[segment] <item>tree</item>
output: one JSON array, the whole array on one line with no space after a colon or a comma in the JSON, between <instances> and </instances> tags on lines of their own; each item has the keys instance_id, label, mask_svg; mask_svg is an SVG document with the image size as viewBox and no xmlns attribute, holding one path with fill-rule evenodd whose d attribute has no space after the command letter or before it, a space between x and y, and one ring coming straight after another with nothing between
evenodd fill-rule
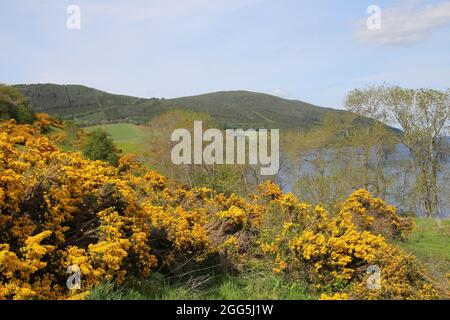
<instances>
[{"instance_id":1,"label":"tree","mask_svg":"<svg viewBox=\"0 0 450 320\"><path fill-rule=\"evenodd\" d=\"M88 158L92 160L101 160L115 165L118 161L118 154L119 152L113 142L109 134L103 129L97 129L89 134L83 148L83 154Z\"/></svg>"},{"instance_id":2,"label":"tree","mask_svg":"<svg viewBox=\"0 0 450 320\"><path fill-rule=\"evenodd\" d=\"M29 108L28 103L26 99L20 92L20 91L13 87L0 84L0 119L14 119L20 124L28 124L32 123L35 119L33 111Z\"/></svg>"},{"instance_id":3,"label":"tree","mask_svg":"<svg viewBox=\"0 0 450 320\"><path fill-rule=\"evenodd\" d=\"M228 193L247 194L256 184L255 180L257 180L253 174L251 166L247 165L203 164L186 164L176 165L172 162L171 153L174 144L171 140L171 134L175 129L184 128L188 130L192 133L194 121L202 121L204 130L211 128L217 128L217 124L214 121L208 114L195 112L186 110L172 110L156 116L147 124L148 139L143 154L143 162L156 169L160 172L191 187L198 186L207 186L212 189L221 192Z\"/></svg>"},{"instance_id":4,"label":"tree","mask_svg":"<svg viewBox=\"0 0 450 320\"><path fill-rule=\"evenodd\" d=\"M346 105L349 110L364 116L368 116L378 120L400 126L403 132L399 136L400 142L407 147L411 155L411 160L415 175L415 180L427 217L439 215L439 197L438 178L442 168L442 161L448 151L447 142L447 136L449 132L450 108L450 90L445 92L431 89L407 89L382 85L383 86L373 86L366 89L357 89L349 93L346 100Z\"/></svg>"},{"instance_id":5,"label":"tree","mask_svg":"<svg viewBox=\"0 0 450 320\"><path fill-rule=\"evenodd\" d=\"M392 144L394 133L390 128L381 123L349 113L347 116L338 118L330 114L324 118L320 127L303 132L288 132L283 135L282 144L283 151L288 154L295 171L292 175L295 179L293 186L294 191L304 200L330 208L334 207L342 201L355 190L364 188L385 199L391 179L384 170L384 160L388 151L387 146Z\"/></svg>"}]
</instances>

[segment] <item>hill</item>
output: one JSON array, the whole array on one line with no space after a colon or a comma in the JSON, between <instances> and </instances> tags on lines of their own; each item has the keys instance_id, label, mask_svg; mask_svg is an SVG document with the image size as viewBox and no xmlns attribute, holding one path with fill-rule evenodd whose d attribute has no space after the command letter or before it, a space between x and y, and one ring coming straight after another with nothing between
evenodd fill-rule
<instances>
[{"instance_id":1,"label":"hill","mask_svg":"<svg viewBox=\"0 0 450 320\"><path fill-rule=\"evenodd\" d=\"M266 94L244 91L232 91L211 93L195 96L170 99L147 99L121 95L117 95L79 85L31 84L31 85L15 85L28 99L31 107L35 111L48 113L66 119L76 120L80 125L86 126L104 123L125 122L140 124L145 123L156 114L172 109L187 109L198 112L204 112L209 114L223 127L243 128L252 127L283 128L309 128L319 125L327 113L341 118L348 112L344 111L320 107L297 100L288 100Z\"/></svg>"}]
</instances>

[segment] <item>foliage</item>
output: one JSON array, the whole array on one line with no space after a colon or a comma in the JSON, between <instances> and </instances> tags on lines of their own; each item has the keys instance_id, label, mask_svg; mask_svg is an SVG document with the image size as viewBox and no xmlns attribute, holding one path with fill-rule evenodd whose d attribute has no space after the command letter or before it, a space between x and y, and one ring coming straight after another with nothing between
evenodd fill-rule
<instances>
[{"instance_id":1,"label":"foliage","mask_svg":"<svg viewBox=\"0 0 450 320\"><path fill-rule=\"evenodd\" d=\"M357 89L350 92L347 97L346 104L348 109L362 116L368 116L383 122L399 125L403 132L399 136L400 140L408 149L411 155L412 168L415 175L414 183L420 195L424 210L428 217L439 216L440 196L439 177L443 170L443 160L450 154L447 137L450 131L449 123L450 117L450 90L442 91L431 89L407 89L399 87L383 86L372 86L365 89Z\"/></svg>"},{"instance_id":2,"label":"foliage","mask_svg":"<svg viewBox=\"0 0 450 320\"><path fill-rule=\"evenodd\" d=\"M349 211L352 216L352 221L360 231L369 231L374 234L381 234L387 239L404 240L407 238L414 228L414 223L411 218L402 218L397 215L395 207L388 205L382 200L377 198L373 198L370 193L365 190L360 190L353 193L346 201L341 209Z\"/></svg>"},{"instance_id":3,"label":"foliage","mask_svg":"<svg viewBox=\"0 0 450 320\"><path fill-rule=\"evenodd\" d=\"M16 88L0 84L0 119L13 119L22 124L25 123L32 123L35 119L34 115L32 111L28 106L27 100L25 98Z\"/></svg>"},{"instance_id":4,"label":"foliage","mask_svg":"<svg viewBox=\"0 0 450 320\"><path fill-rule=\"evenodd\" d=\"M42 113L38 113L34 115L35 119L33 123L33 125L39 132L44 133L48 133L51 128L58 128L60 129L64 127L64 126L63 122L48 115L49 114Z\"/></svg>"},{"instance_id":5,"label":"foliage","mask_svg":"<svg viewBox=\"0 0 450 320\"><path fill-rule=\"evenodd\" d=\"M173 110L157 116L148 123L147 128L148 137L143 148L144 152L143 161L159 172L191 187L200 186L206 186L216 191L227 193L234 192L240 194L249 193L251 181L248 165L174 165L171 159L171 151L174 145L171 139L172 132L176 129L181 128L185 128L192 133L194 121L202 121L204 130L217 127L217 124L206 114L183 110Z\"/></svg>"},{"instance_id":6,"label":"foliage","mask_svg":"<svg viewBox=\"0 0 450 320\"><path fill-rule=\"evenodd\" d=\"M377 196L384 199L396 192L394 185L401 179L396 179L387 168L388 165L386 159L395 147L396 133L377 121L368 122L355 114L341 119L334 117L326 117L321 127L304 132L288 131L282 137L282 150L289 158L294 167L291 173L294 178L293 183L293 189L304 201L323 205L328 209L332 209L346 198L353 191L359 189L365 189Z\"/></svg>"},{"instance_id":7,"label":"foliage","mask_svg":"<svg viewBox=\"0 0 450 320\"><path fill-rule=\"evenodd\" d=\"M58 128L59 130L52 129L47 135L50 139L56 143L64 151L72 151L81 150L86 139L86 133L76 125L73 121L66 120L62 122L62 126Z\"/></svg>"},{"instance_id":8,"label":"foliage","mask_svg":"<svg viewBox=\"0 0 450 320\"><path fill-rule=\"evenodd\" d=\"M191 188L180 185L153 171L148 170L131 157L121 159L116 168L105 162L85 159L80 153L61 152L40 130L42 125L20 125L12 120L0 123L0 299L68 299L85 298L91 289L105 281L125 286L133 279L145 281L156 270L173 278L215 266L221 273L240 274L257 260L291 283L305 283L315 287L316 292L347 294L349 298L379 298L394 299L435 297L432 285L423 277L421 268L413 258L388 242L383 235L401 237L410 227L396 216L395 210L364 191L358 191L334 214L302 202L291 194L283 194L278 186L268 181L260 185L258 192L244 199L235 194L226 195L205 187ZM382 269L383 290L369 293L364 287L367 265L378 264ZM75 265L81 272L82 288L70 290L66 287L67 269ZM377 219L382 219L386 228L377 227ZM360 218L371 223L361 225Z\"/></svg>"},{"instance_id":9,"label":"foliage","mask_svg":"<svg viewBox=\"0 0 450 320\"><path fill-rule=\"evenodd\" d=\"M83 154L88 158L92 160L100 160L108 162L111 164L117 164L118 158L117 154L119 151L115 146L113 141L105 130L97 129L89 134L83 147Z\"/></svg>"},{"instance_id":10,"label":"foliage","mask_svg":"<svg viewBox=\"0 0 450 320\"><path fill-rule=\"evenodd\" d=\"M382 234L375 234L369 231L376 220L380 219L389 225L386 230L402 235L410 229L410 223L400 223L393 207L385 206L381 200L372 198L366 191L361 190L354 193L341 207L337 215L333 216L320 206L314 207L299 201L291 194L282 195L272 200L273 210L282 215L277 222L280 227L271 230L268 226L273 224L273 219L263 224L265 227L260 244L261 249L264 253L273 257L273 273L286 273L294 279L304 279L326 293L344 293L353 298L402 299L418 299L434 297L435 293L428 281L423 275L423 271L412 256L405 254L397 247L389 243ZM381 276L382 286L381 290L368 291L366 269L371 265L378 265L382 271ZM385 212L389 212L391 219L386 221ZM361 196L368 201L362 206ZM365 223L360 224L361 217L365 217Z\"/></svg>"}]
</instances>

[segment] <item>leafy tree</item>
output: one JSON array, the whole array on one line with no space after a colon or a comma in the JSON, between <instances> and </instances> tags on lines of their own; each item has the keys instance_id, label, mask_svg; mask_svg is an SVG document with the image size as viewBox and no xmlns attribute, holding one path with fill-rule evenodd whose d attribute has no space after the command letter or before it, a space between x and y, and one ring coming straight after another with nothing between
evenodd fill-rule
<instances>
[{"instance_id":1,"label":"leafy tree","mask_svg":"<svg viewBox=\"0 0 450 320\"><path fill-rule=\"evenodd\" d=\"M13 87L0 84L0 119L14 119L20 124L28 124L32 123L35 119L33 111L29 108L28 103L26 99L17 89Z\"/></svg>"},{"instance_id":2,"label":"leafy tree","mask_svg":"<svg viewBox=\"0 0 450 320\"><path fill-rule=\"evenodd\" d=\"M174 144L171 140L171 135L174 130L180 128L187 128L192 134L192 128L194 121L203 121L203 130L210 128L217 128L218 126L208 114L195 112L187 110L172 110L154 117L148 124L148 141L143 149L143 159L145 163L172 178L192 187L197 186L207 186L214 190L221 192L228 193L234 192L240 194L247 194L255 185L253 176L249 165L202 164L182 165L174 165L171 159L171 151Z\"/></svg>"},{"instance_id":3,"label":"leafy tree","mask_svg":"<svg viewBox=\"0 0 450 320\"><path fill-rule=\"evenodd\" d=\"M390 151L395 137L395 131L380 122L367 119L354 114L349 114L339 118L330 113L323 119L321 127L306 130L288 131L282 135L281 145L282 153L289 158L288 176L292 183L292 190L303 200L331 209L343 201L349 194L358 189L367 189L379 197L386 198L393 179L385 169L385 159Z\"/></svg>"},{"instance_id":4,"label":"leafy tree","mask_svg":"<svg viewBox=\"0 0 450 320\"><path fill-rule=\"evenodd\" d=\"M83 154L88 158L92 160L100 160L108 162L115 165L118 161L118 157L117 153L119 153L110 136L104 129L97 129L89 134L83 148Z\"/></svg>"},{"instance_id":5,"label":"leafy tree","mask_svg":"<svg viewBox=\"0 0 450 320\"><path fill-rule=\"evenodd\" d=\"M366 89L356 89L348 94L346 104L348 109L358 114L400 126L403 132L400 136L400 142L404 144L410 152L413 171L415 175L416 184L427 216L435 216L439 214L439 203L438 178L442 170L442 160L447 156L448 148L448 141L446 137L449 133L450 111L450 90L445 92L431 89L406 89L398 87L374 86Z\"/></svg>"}]
</instances>

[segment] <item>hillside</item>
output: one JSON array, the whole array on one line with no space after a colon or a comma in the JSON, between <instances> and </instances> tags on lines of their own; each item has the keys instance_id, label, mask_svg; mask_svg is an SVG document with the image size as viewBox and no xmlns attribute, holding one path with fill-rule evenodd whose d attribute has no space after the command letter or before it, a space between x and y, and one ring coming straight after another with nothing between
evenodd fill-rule
<instances>
[{"instance_id":1,"label":"hillside","mask_svg":"<svg viewBox=\"0 0 450 320\"><path fill-rule=\"evenodd\" d=\"M244 127L291 128L309 128L320 124L325 115L329 113L338 117L345 115L346 111L323 108L299 101L284 99L266 94L243 91L233 91L212 93L195 96L172 99L148 99L112 94L83 86L75 85L34 84L15 86L27 97L33 110L59 116L65 119L72 119L85 126L112 122L129 122L141 124L146 122L157 114L170 109L187 109L198 112L204 112L209 114L223 127Z\"/></svg>"}]
</instances>

